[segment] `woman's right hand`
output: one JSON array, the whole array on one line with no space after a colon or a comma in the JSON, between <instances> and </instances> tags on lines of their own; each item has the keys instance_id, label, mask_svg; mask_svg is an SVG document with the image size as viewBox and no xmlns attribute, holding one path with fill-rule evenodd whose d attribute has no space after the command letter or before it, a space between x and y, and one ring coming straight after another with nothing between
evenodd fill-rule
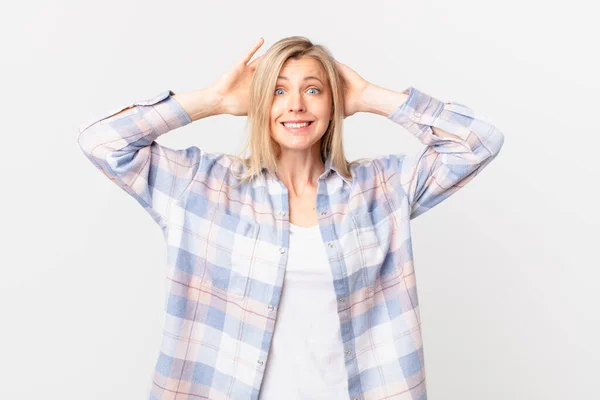
<instances>
[{"instance_id":1,"label":"woman's right hand","mask_svg":"<svg viewBox=\"0 0 600 400\"><path fill-rule=\"evenodd\" d=\"M219 77L217 81L208 87L217 96L219 104L219 111L223 114L230 114L236 116L244 116L248 114L249 92L250 86L257 62L262 56L257 57L249 65L248 63L252 57L264 42L262 36L244 56L242 59L235 63L232 68Z\"/></svg>"}]
</instances>

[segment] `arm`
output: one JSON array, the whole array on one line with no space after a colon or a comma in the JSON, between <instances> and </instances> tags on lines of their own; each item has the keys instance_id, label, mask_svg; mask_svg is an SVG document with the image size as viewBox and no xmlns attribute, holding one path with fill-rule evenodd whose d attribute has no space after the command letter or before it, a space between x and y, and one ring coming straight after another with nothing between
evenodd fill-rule
<instances>
[{"instance_id":1,"label":"arm","mask_svg":"<svg viewBox=\"0 0 600 400\"><path fill-rule=\"evenodd\" d=\"M369 112L384 116L386 117L394 112L399 105L403 104L408 97L407 93L394 91L372 84L365 91L364 97L365 99L364 112ZM448 137L460 140L460 137L449 133L439 128L432 126L433 134L440 137Z\"/></svg>"},{"instance_id":2,"label":"arm","mask_svg":"<svg viewBox=\"0 0 600 400\"><path fill-rule=\"evenodd\" d=\"M209 91L205 89L176 95L171 91L165 91L149 100L133 102L129 105L109 112L79 128L78 143L85 156L111 180L133 197L152 217L164 230L167 226L167 215L172 201L180 197L188 187L203 160L210 156L196 146L181 150L175 150L158 144L155 140L161 135L197 120L219 112L218 99Z\"/></svg>"},{"instance_id":3,"label":"arm","mask_svg":"<svg viewBox=\"0 0 600 400\"><path fill-rule=\"evenodd\" d=\"M395 92L372 84L365 90L361 111L370 112L383 115L402 126L423 143L426 147L412 155L394 154L382 157L385 179L394 192L402 196L406 196L411 209L411 219L415 218L450 196L470 181L497 156L504 142L504 135L494 126L477 117L471 109L464 105L454 102L442 102L412 87L408 88L402 92Z\"/></svg>"},{"instance_id":4,"label":"arm","mask_svg":"<svg viewBox=\"0 0 600 400\"><path fill-rule=\"evenodd\" d=\"M222 98L216 94L213 90L207 89L202 89L181 94L176 94L171 97L178 102L192 121L216 115L224 114L225 112L221 107Z\"/></svg>"},{"instance_id":5,"label":"arm","mask_svg":"<svg viewBox=\"0 0 600 400\"><path fill-rule=\"evenodd\" d=\"M259 57L251 62L249 61L265 41L261 37L241 58L212 85L208 88L177 95L170 91L166 91L149 100L136 102L95 119L80 128L78 139L80 147L88 159L108 177L139 202L166 233L170 206L187 192L199 171L208 176L222 154L208 153L194 146L181 150L174 150L158 144L155 140L161 135L199 119L218 114L247 115L249 89Z\"/></svg>"}]
</instances>

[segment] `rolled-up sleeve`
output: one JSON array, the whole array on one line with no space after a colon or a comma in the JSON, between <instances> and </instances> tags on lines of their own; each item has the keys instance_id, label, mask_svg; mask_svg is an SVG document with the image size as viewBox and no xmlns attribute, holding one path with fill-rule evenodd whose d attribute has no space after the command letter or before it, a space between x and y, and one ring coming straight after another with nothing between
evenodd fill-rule
<instances>
[{"instance_id":1,"label":"rolled-up sleeve","mask_svg":"<svg viewBox=\"0 0 600 400\"><path fill-rule=\"evenodd\" d=\"M381 158L385 169L384 174L387 185L397 194L406 197L411 209L411 219L415 218L450 196L470 181L498 155L503 145L505 135L493 125L478 117L471 108L457 102L444 102L434 98L410 86L403 93L408 95L407 99L391 114L387 118L399 124L418 139L425 147L413 154L390 154ZM456 136L456 138L445 137L434 135L433 126Z\"/></svg>"},{"instance_id":2,"label":"rolled-up sleeve","mask_svg":"<svg viewBox=\"0 0 600 400\"><path fill-rule=\"evenodd\" d=\"M148 100L136 101L95 118L80 127L78 137L78 142L82 151L92 164L135 199L152 217L161 227L164 233L167 227L168 211L173 200L181 196L192 180L205 153L195 146L180 150L175 150L158 144L155 140L160 136L170 131L193 122L180 104L171 97L175 92L168 90Z\"/></svg>"}]
</instances>

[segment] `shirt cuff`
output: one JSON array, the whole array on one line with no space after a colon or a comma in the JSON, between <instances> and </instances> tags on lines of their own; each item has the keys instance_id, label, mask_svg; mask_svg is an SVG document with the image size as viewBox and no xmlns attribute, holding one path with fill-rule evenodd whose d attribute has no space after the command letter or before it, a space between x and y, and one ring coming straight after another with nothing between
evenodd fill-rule
<instances>
[{"instance_id":1,"label":"shirt cuff","mask_svg":"<svg viewBox=\"0 0 600 400\"><path fill-rule=\"evenodd\" d=\"M120 119L137 115L141 110L141 116L148 124L152 129L152 134L155 138L173 129L189 124L192 120L179 103L170 96L176 94L170 90L166 90L149 99L130 102L130 103L111 110L93 118L79 127L79 131L82 132L91 126L101 121L109 119L127 108L133 107L130 113L117 117Z\"/></svg>"},{"instance_id":2,"label":"shirt cuff","mask_svg":"<svg viewBox=\"0 0 600 400\"><path fill-rule=\"evenodd\" d=\"M179 102L170 97L175 94L172 90L167 90L147 100L137 101L133 104L137 106L142 106L144 119L152 128L153 132L153 136L157 137L167 132L191 123L192 121ZM145 111L145 106L153 106Z\"/></svg>"},{"instance_id":3,"label":"shirt cuff","mask_svg":"<svg viewBox=\"0 0 600 400\"><path fill-rule=\"evenodd\" d=\"M425 145L444 145L447 153L457 152L472 151L473 149L468 141L468 137L471 132L469 128L473 119L472 111L462 104L441 101L420 91L413 87L409 87L402 92L408 95L406 100L391 114L387 118L401 125ZM459 138L443 137L434 134L432 127L438 128L455 135ZM459 107L463 110L461 116L458 111Z\"/></svg>"},{"instance_id":4,"label":"shirt cuff","mask_svg":"<svg viewBox=\"0 0 600 400\"><path fill-rule=\"evenodd\" d=\"M443 110L443 102L428 95L420 91L413 87L410 87L401 92L408 95L407 99L391 114L387 118L401 125L411 133L419 138L426 130L428 126L433 126L435 120Z\"/></svg>"}]
</instances>

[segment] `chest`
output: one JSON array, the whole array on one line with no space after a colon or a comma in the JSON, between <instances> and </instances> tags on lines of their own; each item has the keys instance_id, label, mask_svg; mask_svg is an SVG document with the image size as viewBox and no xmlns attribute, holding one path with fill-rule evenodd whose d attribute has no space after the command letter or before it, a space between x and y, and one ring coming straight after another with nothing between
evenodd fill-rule
<instances>
[{"instance_id":1,"label":"chest","mask_svg":"<svg viewBox=\"0 0 600 400\"><path fill-rule=\"evenodd\" d=\"M316 209L317 194L317 190L309 190L308 193L304 193L300 196L296 196L290 195L288 200L289 206L289 212L290 222L296 225L307 227L318 225L318 217Z\"/></svg>"},{"instance_id":2,"label":"chest","mask_svg":"<svg viewBox=\"0 0 600 400\"><path fill-rule=\"evenodd\" d=\"M192 287L201 287L224 298L251 299L266 303L281 290L289 258L290 242L290 223L302 226L318 226L321 245L335 281L349 283L340 294L347 294L361 288L372 287L380 282L395 278L401 270L400 265L409 258L404 245L409 231L402 214L408 211L398 205L382 185L346 185L340 180L322 181L313 194L298 197L290 196L282 182L271 182L266 186L242 187L219 191L209 190L204 186L199 186L172 205L169 231L167 239L169 246L169 263L178 276L178 281L185 282Z\"/></svg>"}]
</instances>

